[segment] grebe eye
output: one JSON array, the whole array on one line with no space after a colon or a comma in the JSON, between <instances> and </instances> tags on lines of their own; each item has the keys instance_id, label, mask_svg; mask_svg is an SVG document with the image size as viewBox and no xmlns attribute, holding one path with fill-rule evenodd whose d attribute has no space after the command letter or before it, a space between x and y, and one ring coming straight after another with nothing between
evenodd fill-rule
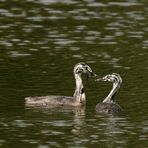
<instances>
[{"instance_id":1,"label":"grebe eye","mask_svg":"<svg viewBox=\"0 0 148 148\"><path fill-rule=\"evenodd\" d=\"M106 78L109 79L110 77L110 75L107 75Z\"/></svg>"}]
</instances>

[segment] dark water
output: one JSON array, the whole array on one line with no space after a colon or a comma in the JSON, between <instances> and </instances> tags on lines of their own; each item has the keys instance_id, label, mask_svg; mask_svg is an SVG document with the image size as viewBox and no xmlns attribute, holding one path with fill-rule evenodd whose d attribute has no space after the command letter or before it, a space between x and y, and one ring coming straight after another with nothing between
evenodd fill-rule
<instances>
[{"instance_id":1,"label":"dark water","mask_svg":"<svg viewBox=\"0 0 148 148\"><path fill-rule=\"evenodd\" d=\"M73 0L1 0L0 3L0 147L5 148L47 148L54 147L83 148L87 147L114 148L126 148L124 147L144 148L148 147L148 50L148 4L147 0L131 0L105 1L85 0L81 1ZM117 102L125 109L119 116L115 117L108 115L97 115L94 109L96 104L101 101L107 94L111 87L110 84L96 83L90 80L87 84L86 92L87 98L87 104L85 108L57 108L53 109L43 108L25 108L24 97L28 96L56 94L59 95L72 95L75 87L75 84L72 72L75 64L82 61L86 62L98 75L102 76L108 73L115 72L120 73L123 79L123 83L117 98Z\"/></svg>"}]
</instances>

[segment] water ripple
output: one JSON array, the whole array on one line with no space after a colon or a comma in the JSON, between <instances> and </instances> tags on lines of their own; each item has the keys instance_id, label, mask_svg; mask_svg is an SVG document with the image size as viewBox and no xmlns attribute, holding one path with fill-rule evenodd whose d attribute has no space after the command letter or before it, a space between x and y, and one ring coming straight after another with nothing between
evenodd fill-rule
<instances>
[{"instance_id":1,"label":"water ripple","mask_svg":"<svg viewBox=\"0 0 148 148\"><path fill-rule=\"evenodd\" d=\"M144 4L139 3L129 2L109 2L108 5L113 5L118 6L127 7L138 6L136 5L140 6Z\"/></svg>"},{"instance_id":2,"label":"water ripple","mask_svg":"<svg viewBox=\"0 0 148 148\"><path fill-rule=\"evenodd\" d=\"M108 5L106 4L105 4L97 2L92 2L94 3L91 2L86 5L89 7L98 7L96 8L101 7L106 7Z\"/></svg>"},{"instance_id":3,"label":"water ripple","mask_svg":"<svg viewBox=\"0 0 148 148\"><path fill-rule=\"evenodd\" d=\"M29 56L32 54L26 53L21 53L17 51L12 51L8 52L8 54L9 56L14 58L17 57L23 57L26 56L24 57Z\"/></svg>"},{"instance_id":4,"label":"water ripple","mask_svg":"<svg viewBox=\"0 0 148 148\"><path fill-rule=\"evenodd\" d=\"M127 147L129 146L146 147L147 138L147 108L146 104L147 100L147 72L148 68L147 49L148 45L147 34L148 29L147 24L147 9L146 0L140 1L136 0L118 1L107 1L85 0L81 1L73 0L40 0L14 1L13 3L8 0L2 0L0 11L0 72L0 96L0 104L7 104L1 107L0 115L4 117L0 119L0 147L20 147L21 144L25 147L36 147L40 148L57 147L108 147ZM116 117L95 114L94 108L97 94L101 98L107 93L106 87L109 85L99 84L99 95L93 80L87 87L87 101L86 110L80 111L77 110L71 111L57 109L53 110L47 109L28 109L24 107L24 97L28 95L47 95L51 92L58 94L62 93L71 95L71 92L74 88L74 81L72 71L74 64L81 61L87 62L96 72L101 75L105 73L118 72L122 74L124 83L118 96L121 105L125 108L125 112Z\"/></svg>"},{"instance_id":5,"label":"water ripple","mask_svg":"<svg viewBox=\"0 0 148 148\"><path fill-rule=\"evenodd\" d=\"M59 0L38 0L37 2L47 5L52 4L58 3L69 4L75 4L79 2L72 0L61 0L63 1Z\"/></svg>"}]
</instances>

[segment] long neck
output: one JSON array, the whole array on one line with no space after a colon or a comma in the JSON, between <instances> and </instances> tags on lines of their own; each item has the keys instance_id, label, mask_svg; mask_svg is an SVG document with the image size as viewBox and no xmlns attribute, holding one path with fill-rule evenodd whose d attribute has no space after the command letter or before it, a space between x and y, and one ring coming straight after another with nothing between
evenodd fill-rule
<instances>
[{"instance_id":1,"label":"long neck","mask_svg":"<svg viewBox=\"0 0 148 148\"><path fill-rule=\"evenodd\" d=\"M84 89L83 82L82 84L82 79L80 74L75 74L75 78L76 86L75 91L73 96L75 97L78 102L84 103L86 99Z\"/></svg>"},{"instance_id":2,"label":"long neck","mask_svg":"<svg viewBox=\"0 0 148 148\"><path fill-rule=\"evenodd\" d=\"M114 98L116 94L120 87L120 83L114 83L112 89L108 95L103 101L103 103L114 103L115 102Z\"/></svg>"}]
</instances>

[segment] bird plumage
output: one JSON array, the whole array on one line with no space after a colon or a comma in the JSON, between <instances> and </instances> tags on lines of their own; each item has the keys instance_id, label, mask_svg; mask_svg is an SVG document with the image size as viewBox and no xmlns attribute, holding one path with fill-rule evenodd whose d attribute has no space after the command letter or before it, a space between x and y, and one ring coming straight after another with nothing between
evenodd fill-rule
<instances>
[{"instance_id":1,"label":"bird plumage","mask_svg":"<svg viewBox=\"0 0 148 148\"><path fill-rule=\"evenodd\" d=\"M113 84L113 86L110 92L107 96L102 102L97 104L95 109L96 109L97 112L102 113L106 113L115 114L121 111L122 109L115 101L115 96L117 93L119 89L122 82L122 79L120 75L116 73L111 73L113 74L109 74L100 79L95 80L98 81L105 81L112 82Z\"/></svg>"},{"instance_id":2,"label":"bird plumage","mask_svg":"<svg viewBox=\"0 0 148 148\"><path fill-rule=\"evenodd\" d=\"M84 90L85 85L84 87L82 80L82 74L88 75L87 76L87 78L94 76L94 74L89 66L84 63L81 62L81 63L76 64L73 71L75 79L76 85L75 91L73 96L60 96L54 95L44 96L28 97L25 98L26 104L27 105L35 105L39 106L56 105L61 106L65 105L72 106L79 106L85 104L86 98Z\"/></svg>"}]
</instances>

